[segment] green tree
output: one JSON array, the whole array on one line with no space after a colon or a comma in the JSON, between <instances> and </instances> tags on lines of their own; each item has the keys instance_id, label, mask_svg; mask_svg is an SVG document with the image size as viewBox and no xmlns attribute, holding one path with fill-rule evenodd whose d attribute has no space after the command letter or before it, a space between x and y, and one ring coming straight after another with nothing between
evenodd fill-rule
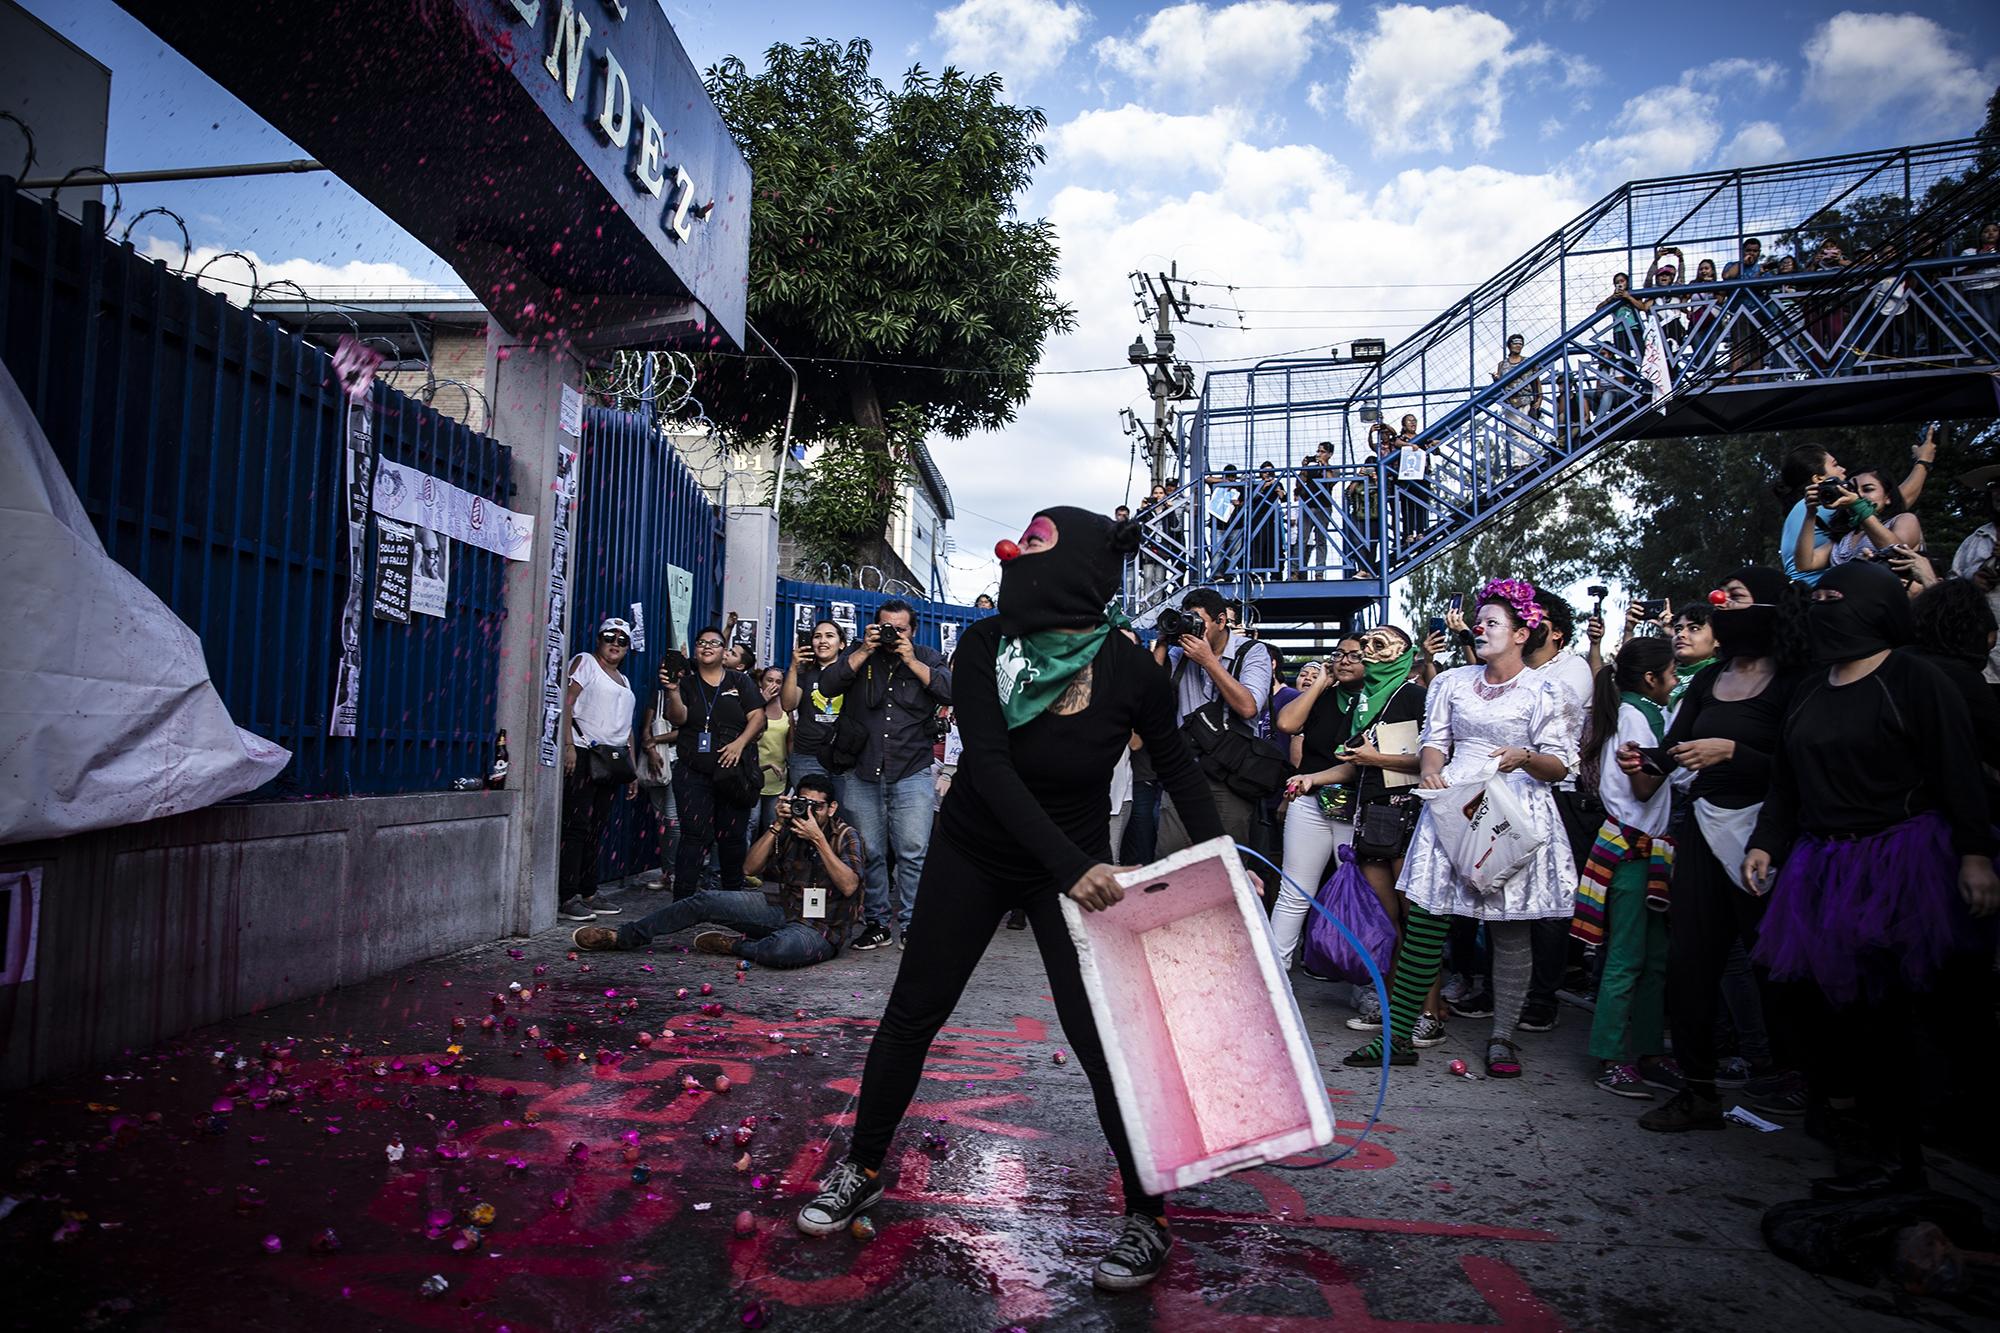
<instances>
[{"instance_id":1,"label":"green tree","mask_svg":"<svg viewBox=\"0 0 2000 1333\"><path fill-rule=\"evenodd\" d=\"M800 369L801 394L794 431L797 438L883 450L934 433L957 437L1006 425L1026 398L1046 338L1074 327L1074 312L1054 295L1059 253L1051 223L1017 218L1014 206L1046 154L1037 139L1047 125L1042 111L1005 102L1000 77L911 68L896 89L870 74L868 41L772 45L758 73L733 56L706 71L707 90L746 154L753 173L748 313L757 330ZM753 345L750 357L703 357L696 392L727 442L769 440L782 424L791 385L787 372Z\"/></svg>"},{"instance_id":2,"label":"green tree","mask_svg":"<svg viewBox=\"0 0 2000 1333\"><path fill-rule=\"evenodd\" d=\"M1492 577L1521 576L1539 585L1560 588L1590 576L1626 577L1626 558L1617 496L1605 464L1592 463L1517 506L1413 572L1408 579L1409 614L1418 621L1438 613L1453 593L1473 594Z\"/></svg>"}]
</instances>

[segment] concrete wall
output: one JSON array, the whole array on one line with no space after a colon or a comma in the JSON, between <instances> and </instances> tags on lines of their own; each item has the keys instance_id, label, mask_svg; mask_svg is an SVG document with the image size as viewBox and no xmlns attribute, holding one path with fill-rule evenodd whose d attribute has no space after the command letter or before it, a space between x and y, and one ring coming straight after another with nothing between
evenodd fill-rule
<instances>
[{"instance_id":1,"label":"concrete wall","mask_svg":"<svg viewBox=\"0 0 2000 1333\"><path fill-rule=\"evenodd\" d=\"M37 977L0 995L0 1085L15 1087L71 1073L207 1023L318 993L509 933L516 916L509 830L521 796L512 790L229 806L60 840L0 848L0 869L43 868Z\"/></svg>"}]
</instances>

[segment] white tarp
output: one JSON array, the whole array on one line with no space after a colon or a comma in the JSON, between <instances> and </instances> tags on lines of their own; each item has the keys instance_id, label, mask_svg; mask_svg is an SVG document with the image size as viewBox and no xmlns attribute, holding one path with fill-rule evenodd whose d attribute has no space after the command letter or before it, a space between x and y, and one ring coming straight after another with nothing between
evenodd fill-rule
<instances>
[{"instance_id":1,"label":"white tarp","mask_svg":"<svg viewBox=\"0 0 2000 1333\"><path fill-rule=\"evenodd\" d=\"M200 808L256 789L285 768L290 752L235 726L210 680L200 640L153 593L105 553L91 522L11 375L0 365L0 567L8 571L0 589L0 737L0 844L128 824Z\"/></svg>"}]
</instances>

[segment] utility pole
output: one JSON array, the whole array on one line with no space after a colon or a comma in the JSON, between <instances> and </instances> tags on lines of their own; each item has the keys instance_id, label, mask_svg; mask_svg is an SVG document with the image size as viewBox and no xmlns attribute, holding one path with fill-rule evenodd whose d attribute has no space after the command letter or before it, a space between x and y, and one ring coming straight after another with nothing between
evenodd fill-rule
<instances>
[{"instance_id":1,"label":"utility pole","mask_svg":"<svg viewBox=\"0 0 2000 1333\"><path fill-rule=\"evenodd\" d=\"M1177 263L1166 272L1150 273L1134 270L1130 275L1139 318L1153 322L1153 346L1148 349L1143 333L1128 348L1128 362L1143 369L1155 408L1150 425L1139 421L1128 408L1120 414L1126 435L1138 435L1146 450L1152 486L1163 484L1176 465L1175 413L1171 403L1196 397L1192 367L1174 357L1176 339L1171 326L1176 318L1187 323L1191 299L1185 286L1176 293Z\"/></svg>"}]
</instances>

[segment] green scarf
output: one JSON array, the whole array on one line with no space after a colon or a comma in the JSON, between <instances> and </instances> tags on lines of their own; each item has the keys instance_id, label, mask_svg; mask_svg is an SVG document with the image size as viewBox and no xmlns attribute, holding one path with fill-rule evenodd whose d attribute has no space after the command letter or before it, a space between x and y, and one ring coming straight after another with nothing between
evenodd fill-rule
<instances>
[{"instance_id":1,"label":"green scarf","mask_svg":"<svg viewBox=\"0 0 2000 1333\"><path fill-rule=\"evenodd\" d=\"M1669 706L1677 705L1691 684L1695 676L1714 663L1716 659L1710 656L1680 669L1678 682L1670 694Z\"/></svg>"},{"instance_id":2,"label":"green scarf","mask_svg":"<svg viewBox=\"0 0 2000 1333\"><path fill-rule=\"evenodd\" d=\"M1035 632L1019 638L1001 637L995 665L1000 701L1010 731L1036 718L1056 701L1075 675L1092 661L1114 626L1109 616L1103 624L1082 633L1053 630Z\"/></svg>"},{"instance_id":3,"label":"green scarf","mask_svg":"<svg viewBox=\"0 0 2000 1333\"><path fill-rule=\"evenodd\" d=\"M1409 648L1392 661L1366 664L1364 678L1361 684L1359 697L1350 714L1349 735L1357 735L1372 725L1396 690L1409 678L1414 665L1414 648Z\"/></svg>"},{"instance_id":4,"label":"green scarf","mask_svg":"<svg viewBox=\"0 0 2000 1333\"><path fill-rule=\"evenodd\" d=\"M1656 743L1663 740L1666 728L1664 713L1658 704L1646 697L1632 692L1621 692L1621 700L1637 709L1648 721L1653 732Z\"/></svg>"}]
</instances>

